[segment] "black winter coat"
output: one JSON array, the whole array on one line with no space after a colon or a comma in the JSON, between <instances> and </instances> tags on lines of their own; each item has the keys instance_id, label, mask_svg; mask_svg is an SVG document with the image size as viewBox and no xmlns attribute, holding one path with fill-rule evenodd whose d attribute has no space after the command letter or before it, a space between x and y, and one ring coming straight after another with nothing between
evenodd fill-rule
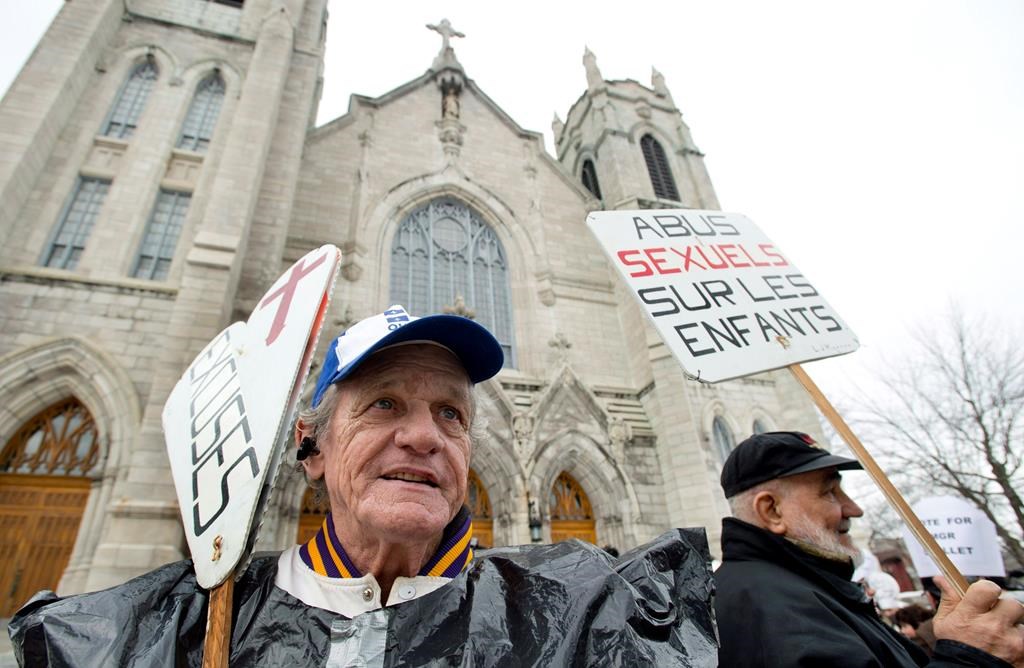
<instances>
[{"instance_id":1,"label":"black winter coat","mask_svg":"<svg viewBox=\"0 0 1024 668\"><path fill-rule=\"evenodd\" d=\"M811 555L785 539L732 517L723 520L722 545L724 562L715 574L716 590L715 607L721 644L719 658L722 668L812 666L843 668L877 668L978 666L1005 667L1008 663L980 650L954 641L940 640L931 663L923 651L879 619L870 600L859 585L850 581L853 570L852 561L841 562Z\"/></svg>"}]
</instances>

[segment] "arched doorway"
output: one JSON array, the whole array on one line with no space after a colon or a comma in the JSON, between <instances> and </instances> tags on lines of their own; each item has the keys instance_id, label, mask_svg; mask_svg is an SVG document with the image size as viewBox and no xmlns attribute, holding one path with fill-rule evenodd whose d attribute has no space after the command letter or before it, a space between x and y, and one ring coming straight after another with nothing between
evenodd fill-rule
<instances>
[{"instance_id":1,"label":"arched doorway","mask_svg":"<svg viewBox=\"0 0 1024 668\"><path fill-rule=\"evenodd\" d=\"M303 496L296 539L297 544L304 544L314 537L321 527L329 509L326 502L318 503L315 498L314 488L308 487Z\"/></svg>"},{"instance_id":2,"label":"arched doorway","mask_svg":"<svg viewBox=\"0 0 1024 668\"><path fill-rule=\"evenodd\" d=\"M549 503L549 515L551 519L551 541L556 542L574 538L597 544L594 516L590 502L585 492L576 480L566 472L561 472L551 489Z\"/></svg>"},{"instance_id":3,"label":"arched doorway","mask_svg":"<svg viewBox=\"0 0 1024 668\"><path fill-rule=\"evenodd\" d=\"M467 503L472 517L474 538L476 538L478 547L483 548L494 547L493 532L493 516L488 494L477 474L470 468L467 493Z\"/></svg>"},{"instance_id":4,"label":"arched doorway","mask_svg":"<svg viewBox=\"0 0 1024 668\"><path fill-rule=\"evenodd\" d=\"M92 482L86 475L97 463L101 454L97 429L89 411L74 397L53 404L26 421L0 451L0 617L8 617L38 590L56 588L70 558Z\"/></svg>"}]
</instances>

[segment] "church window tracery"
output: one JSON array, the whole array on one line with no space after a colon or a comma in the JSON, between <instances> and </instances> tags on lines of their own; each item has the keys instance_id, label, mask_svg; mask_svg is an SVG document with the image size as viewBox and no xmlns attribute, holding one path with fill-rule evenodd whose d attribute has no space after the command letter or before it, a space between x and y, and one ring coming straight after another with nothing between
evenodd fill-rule
<instances>
[{"instance_id":1,"label":"church window tracery","mask_svg":"<svg viewBox=\"0 0 1024 668\"><path fill-rule=\"evenodd\" d=\"M646 134L641 139L641 148L652 184L655 196L660 199L681 201L669 165L665 151L659 142L650 134Z\"/></svg>"},{"instance_id":2,"label":"church window tracery","mask_svg":"<svg viewBox=\"0 0 1024 668\"><path fill-rule=\"evenodd\" d=\"M110 181L95 178L79 177L74 190L41 260L42 266L73 270L77 266L94 223L98 215L110 186Z\"/></svg>"},{"instance_id":3,"label":"church window tracery","mask_svg":"<svg viewBox=\"0 0 1024 668\"><path fill-rule=\"evenodd\" d=\"M145 233L132 275L137 278L156 280L166 280L174 253L184 222L191 198L189 193L160 190Z\"/></svg>"},{"instance_id":4,"label":"church window tracery","mask_svg":"<svg viewBox=\"0 0 1024 668\"><path fill-rule=\"evenodd\" d=\"M101 134L106 136L123 139L129 139L136 129L138 120L159 73L153 58L149 56L142 62L136 65L122 87L103 127Z\"/></svg>"},{"instance_id":5,"label":"church window tracery","mask_svg":"<svg viewBox=\"0 0 1024 668\"><path fill-rule=\"evenodd\" d=\"M511 304L507 257L498 237L476 212L461 202L448 196L431 201L408 214L400 224L394 238L391 255L390 302L403 304L411 313L422 314L440 313L447 308L472 317L492 332L502 346L507 367L514 367Z\"/></svg>"},{"instance_id":6,"label":"church window tracery","mask_svg":"<svg viewBox=\"0 0 1024 668\"><path fill-rule=\"evenodd\" d=\"M86 475L97 463L101 454L97 429L90 413L76 398L70 398L51 405L28 420L11 438L0 453L0 473L60 475Z\"/></svg>"},{"instance_id":7,"label":"church window tracery","mask_svg":"<svg viewBox=\"0 0 1024 668\"><path fill-rule=\"evenodd\" d=\"M584 489L569 473L562 471L554 482L549 493L548 512L550 519L551 542L557 542L573 538L593 543L597 543L596 523L591 503Z\"/></svg>"},{"instance_id":8,"label":"church window tracery","mask_svg":"<svg viewBox=\"0 0 1024 668\"><path fill-rule=\"evenodd\" d=\"M588 159L583 162L581 170L581 180L585 188L598 199L602 198L601 192L595 168L593 161Z\"/></svg>"},{"instance_id":9,"label":"church window tracery","mask_svg":"<svg viewBox=\"0 0 1024 668\"><path fill-rule=\"evenodd\" d=\"M199 83L185 119L177 145L178 148L199 152L204 152L210 143L226 90L224 82L219 72L215 70Z\"/></svg>"},{"instance_id":10,"label":"church window tracery","mask_svg":"<svg viewBox=\"0 0 1024 668\"><path fill-rule=\"evenodd\" d=\"M566 472L561 472L551 489L549 504L549 512L552 520L590 520L594 519L593 513L590 502L585 492L576 480Z\"/></svg>"}]
</instances>

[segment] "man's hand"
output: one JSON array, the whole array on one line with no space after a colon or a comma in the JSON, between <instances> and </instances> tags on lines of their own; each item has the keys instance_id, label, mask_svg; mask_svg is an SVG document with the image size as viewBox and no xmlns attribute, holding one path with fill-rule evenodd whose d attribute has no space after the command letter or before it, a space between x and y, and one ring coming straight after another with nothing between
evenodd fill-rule
<instances>
[{"instance_id":1,"label":"man's hand","mask_svg":"<svg viewBox=\"0 0 1024 668\"><path fill-rule=\"evenodd\" d=\"M962 599L943 577L934 577L943 594L933 621L936 638L954 640L981 649L1010 663L1019 668L1024 667L1024 629L1019 625L1024 618L1024 606L1012 599L1000 599L1001 588L989 581L981 580L970 585Z\"/></svg>"}]
</instances>

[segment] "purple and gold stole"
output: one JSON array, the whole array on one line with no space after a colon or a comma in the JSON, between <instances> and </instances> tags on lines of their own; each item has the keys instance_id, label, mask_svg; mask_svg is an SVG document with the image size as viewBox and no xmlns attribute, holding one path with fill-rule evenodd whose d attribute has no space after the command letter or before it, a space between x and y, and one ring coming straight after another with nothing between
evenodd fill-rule
<instances>
[{"instance_id":1,"label":"purple and gold stole","mask_svg":"<svg viewBox=\"0 0 1024 668\"><path fill-rule=\"evenodd\" d=\"M473 560L473 552L470 543L472 535L472 521L467 508L463 507L449 524L445 527L438 550L422 568L418 575L452 578L459 574ZM330 511L317 534L299 549L300 558L310 569L323 576L339 578L358 578L363 576L348 557L336 535Z\"/></svg>"}]
</instances>

